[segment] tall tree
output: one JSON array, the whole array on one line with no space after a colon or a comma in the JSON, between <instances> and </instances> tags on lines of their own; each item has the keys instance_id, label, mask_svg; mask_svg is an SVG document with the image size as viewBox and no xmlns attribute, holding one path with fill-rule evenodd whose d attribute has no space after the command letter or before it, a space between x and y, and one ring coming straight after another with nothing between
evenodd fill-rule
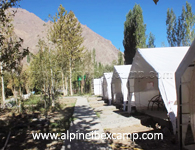
<instances>
[{"instance_id":1,"label":"tall tree","mask_svg":"<svg viewBox=\"0 0 195 150\"><path fill-rule=\"evenodd\" d=\"M69 79L70 91L70 95L73 95L72 84L72 74L73 68L76 62L82 58L84 53L84 51L83 53L84 47L80 45L83 43L82 30L81 25L78 20L75 16L73 12L74 11L70 11L67 16L67 23L66 21L67 27L67 38L68 36L67 46L69 62Z\"/></svg>"},{"instance_id":2,"label":"tall tree","mask_svg":"<svg viewBox=\"0 0 195 150\"><path fill-rule=\"evenodd\" d=\"M51 41L58 46L59 49L58 54L58 59L62 72L62 79L65 72L69 72L69 83L70 95L73 95L72 84L72 74L75 63L82 57L83 53L84 47L81 46L83 39L82 34L81 36L82 30L81 25L78 20L75 16L73 12L71 11L68 13L62 5L60 5L58 11L58 12L54 18L54 24L52 28L51 27L50 37Z\"/></svg>"},{"instance_id":3,"label":"tall tree","mask_svg":"<svg viewBox=\"0 0 195 150\"><path fill-rule=\"evenodd\" d=\"M155 36L150 32L149 37L147 48L148 46L148 48L152 48L156 47L154 43L155 39Z\"/></svg>"},{"instance_id":4,"label":"tall tree","mask_svg":"<svg viewBox=\"0 0 195 150\"><path fill-rule=\"evenodd\" d=\"M195 28L194 24L195 26L195 15L192 11L192 7L191 4L186 1L186 8L185 10L184 5L182 11L182 16L184 19L184 25L185 31L184 36L183 45L187 46L191 45L191 44L195 37L195 31L194 26Z\"/></svg>"},{"instance_id":5,"label":"tall tree","mask_svg":"<svg viewBox=\"0 0 195 150\"><path fill-rule=\"evenodd\" d=\"M195 15L193 14L191 5L187 2L186 3L186 9L183 5L182 12L182 13L179 17L178 15L178 19L176 19L176 16L172 9L168 9L167 12L166 27L167 25L167 39L170 46L187 46L191 45L192 42L195 36L195 32L194 28L195 22Z\"/></svg>"},{"instance_id":6,"label":"tall tree","mask_svg":"<svg viewBox=\"0 0 195 150\"><path fill-rule=\"evenodd\" d=\"M63 6L61 4L58 9L58 13L52 18L53 20L53 24L49 30L48 33L48 39L54 43L56 47L57 51L56 52L56 56L57 64L60 68L61 73L62 81L63 92L64 96L67 95L68 91L67 77L68 65L68 60L67 43L68 39L67 32L68 29L67 28L66 22L67 18L67 12Z\"/></svg>"},{"instance_id":7,"label":"tall tree","mask_svg":"<svg viewBox=\"0 0 195 150\"><path fill-rule=\"evenodd\" d=\"M176 25L176 16L174 12L173 13L173 9L168 9L167 12L167 17L166 21L167 29L167 38L168 42L171 47L174 46L176 46L176 27L175 29Z\"/></svg>"},{"instance_id":8,"label":"tall tree","mask_svg":"<svg viewBox=\"0 0 195 150\"><path fill-rule=\"evenodd\" d=\"M32 81L35 87L41 91L41 100L44 93L45 101L45 107L48 108L48 106L51 106L51 102L52 86L51 87L52 83L51 76L52 78L51 65L52 65L50 59L54 57L50 54L52 54L48 46L44 40L39 39L38 44L37 46L39 50L37 54L36 54L32 60L30 65L31 75ZM49 96L49 100L46 99L47 94ZM52 100L52 104L54 104L53 98ZM47 115L47 111L46 109L46 113Z\"/></svg>"},{"instance_id":9,"label":"tall tree","mask_svg":"<svg viewBox=\"0 0 195 150\"><path fill-rule=\"evenodd\" d=\"M118 60L117 65L124 65L123 54L122 52L118 52Z\"/></svg>"},{"instance_id":10,"label":"tall tree","mask_svg":"<svg viewBox=\"0 0 195 150\"><path fill-rule=\"evenodd\" d=\"M29 53L28 49L21 49L23 40L20 37L18 40L14 34L13 30L14 28L12 22L12 17L14 16L15 12L11 13L6 13L5 11L9 8L15 6L17 6L17 2L20 0L1 0L0 3L0 54L1 70L2 90L2 98L3 104L5 100L4 91L3 71L8 71L12 72L13 70L17 70L17 69L20 65L21 60Z\"/></svg>"},{"instance_id":11,"label":"tall tree","mask_svg":"<svg viewBox=\"0 0 195 150\"><path fill-rule=\"evenodd\" d=\"M93 78L94 73L94 69L92 68L94 68L93 61L94 61L92 57L93 57L92 53L90 51L86 51L84 56L81 60L80 62L79 60L80 65L79 63L79 68L80 74L78 74L82 77L81 84L81 92L83 95L84 91L85 88L85 91L89 91L90 93L91 88L90 86L87 90L86 86L86 82L90 83L88 84L91 85L91 82Z\"/></svg>"},{"instance_id":12,"label":"tall tree","mask_svg":"<svg viewBox=\"0 0 195 150\"><path fill-rule=\"evenodd\" d=\"M137 47L138 48L142 48L146 47L146 37L145 33L146 29L146 25L144 24L141 6L136 4L133 9L129 11L126 17L126 20L124 24L124 38L123 43L125 51L124 52L125 64L131 64L135 55Z\"/></svg>"}]
</instances>

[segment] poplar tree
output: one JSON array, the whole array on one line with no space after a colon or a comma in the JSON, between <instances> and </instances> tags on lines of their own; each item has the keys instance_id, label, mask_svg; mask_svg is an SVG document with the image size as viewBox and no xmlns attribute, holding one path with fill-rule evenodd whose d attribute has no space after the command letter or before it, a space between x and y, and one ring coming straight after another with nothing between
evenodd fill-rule
<instances>
[{"instance_id":1,"label":"poplar tree","mask_svg":"<svg viewBox=\"0 0 195 150\"><path fill-rule=\"evenodd\" d=\"M58 13L52 18L53 20L53 24L49 30L48 33L48 39L54 43L56 48L56 56L57 64L59 67L61 72L62 82L63 92L64 96L67 95L68 91L67 73L68 69L68 56L67 43L68 39L67 32L68 29L67 28L66 22L67 18L67 12L63 6L61 4L58 9Z\"/></svg>"},{"instance_id":2,"label":"poplar tree","mask_svg":"<svg viewBox=\"0 0 195 150\"><path fill-rule=\"evenodd\" d=\"M71 11L68 13L62 5L60 5L58 11L58 12L54 18L54 24L51 29L50 32L50 38L53 43L57 45L58 49L57 60L58 61L62 71L62 82L63 80L63 76L65 72L69 72L69 83L70 95L73 95L72 86L72 74L74 66L78 60L82 57L83 57L83 53L84 47L80 46L83 42L82 31L81 25L78 20L75 16L73 12Z\"/></svg>"},{"instance_id":3,"label":"poplar tree","mask_svg":"<svg viewBox=\"0 0 195 150\"><path fill-rule=\"evenodd\" d=\"M67 25L68 31L67 29L68 35L67 33L68 37L67 46L68 50L69 66L69 77L70 91L70 95L73 95L72 86L72 74L73 68L76 62L82 58L84 53L83 54L84 47L80 45L83 43L82 30L81 25L78 20L75 16L73 12L74 11L70 11L67 16Z\"/></svg>"},{"instance_id":4,"label":"poplar tree","mask_svg":"<svg viewBox=\"0 0 195 150\"><path fill-rule=\"evenodd\" d=\"M147 47L149 48L153 48L156 47L154 43L155 39L155 36L150 32L149 36L148 43Z\"/></svg>"},{"instance_id":5,"label":"poplar tree","mask_svg":"<svg viewBox=\"0 0 195 150\"><path fill-rule=\"evenodd\" d=\"M133 9L129 11L126 17L126 20L124 24L124 38L123 42L124 48L125 49L124 52L125 64L131 64L135 55L137 47L138 48L142 48L146 47L146 37L145 33L146 29L146 25L144 24L141 6L136 4Z\"/></svg>"},{"instance_id":6,"label":"poplar tree","mask_svg":"<svg viewBox=\"0 0 195 150\"><path fill-rule=\"evenodd\" d=\"M122 52L118 52L118 60L117 65L124 65L123 55ZM119 50L120 50L120 49L119 48Z\"/></svg>"},{"instance_id":7,"label":"poplar tree","mask_svg":"<svg viewBox=\"0 0 195 150\"><path fill-rule=\"evenodd\" d=\"M186 2L186 8L183 6L182 16L185 16L183 17L184 19L184 26L185 30L184 35L184 39L182 44L186 46L190 46L195 37L195 27L194 29L195 25L194 27L195 23L195 15L192 11L192 7L190 3Z\"/></svg>"},{"instance_id":8,"label":"poplar tree","mask_svg":"<svg viewBox=\"0 0 195 150\"><path fill-rule=\"evenodd\" d=\"M167 39L170 46L187 46L191 45L191 44L195 37L195 32L194 28L195 22L195 16L193 12L192 11L192 7L187 1L186 3L186 7L183 6L181 15L176 20L176 16L172 9L168 9L167 12L166 27L167 25Z\"/></svg>"},{"instance_id":9,"label":"poplar tree","mask_svg":"<svg viewBox=\"0 0 195 150\"><path fill-rule=\"evenodd\" d=\"M34 83L34 86L35 88L40 90L41 92L41 100L44 93L45 101L45 107L48 108L48 106L51 106L51 99L52 87L52 83L51 76L52 78L51 66L53 64L51 64L53 56L51 51L50 53L50 49L44 40L39 39L38 44L37 46L39 50L32 60L30 66L32 82ZM48 96L49 96L49 100L48 102L46 98ZM54 99L52 99L52 104L54 104ZM47 114L47 109L46 112Z\"/></svg>"},{"instance_id":10,"label":"poplar tree","mask_svg":"<svg viewBox=\"0 0 195 150\"><path fill-rule=\"evenodd\" d=\"M176 25L177 27L176 20L176 16L174 12L173 13L173 9L168 9L167 12L167 17L166 21L167 29L167 39L170 46L172 47L177 45L176 32L177 32Z\"/></svg>"}]
</instances>

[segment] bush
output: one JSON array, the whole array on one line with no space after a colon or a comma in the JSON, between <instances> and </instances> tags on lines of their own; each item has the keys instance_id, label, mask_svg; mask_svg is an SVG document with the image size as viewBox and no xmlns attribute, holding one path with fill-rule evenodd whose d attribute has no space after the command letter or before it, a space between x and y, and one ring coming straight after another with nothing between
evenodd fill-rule
<instances>
[{"instance_id":1,"label":"bush","mask_svg":"<svg viewBox=\"0 0 195 150\"><path fill-rule=\"evenodd\" d=\"M24 105L35 105L39 103L40 101L40 96L31 95L29 99L24 101Z\"/></svg>"}]
</instances>

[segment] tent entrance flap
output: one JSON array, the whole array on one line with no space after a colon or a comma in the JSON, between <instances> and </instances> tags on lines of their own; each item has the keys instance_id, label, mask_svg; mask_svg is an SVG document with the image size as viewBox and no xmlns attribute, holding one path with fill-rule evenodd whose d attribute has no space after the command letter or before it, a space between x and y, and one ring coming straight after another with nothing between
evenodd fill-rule
<instances>
[{"instance_id":1,"label":"tent entrance flap","mask_svg":"<svg viewBox=\"0 0 195 150\"><path fill-rule=\"evenodd\" d=\"M195 141L195 67L194 65L193 69L191 81L190 84L191 82L190 87L190 97L189 101L190 100L189 102L190 106L189 104L190 108L190 111L191 125L192 130L194 139Z\"/></svg>"},{"instance_id":2,"label":"tent entrance flap","mask_svg":"<svg viewBox=\"0 0 195 150\"><path fill-rule=\"evenodd\" d=\"M180 136L182 143L182 144L185 148L186 145L185 140L190 141L186 135L187 133L189 134L188 128L190 125L192 132L193 138L195 139L195 101L195 67L191 65L186 69L186 70L182 76L181 79L181 95L180 114L179 112L180 118L180 126L181 124L180 132Z\"/></svg>"},{"instance_id":3,"label":"tent entrance flap","mask_svg":"<svg viewBox=\"0 0 195 150\"><path fill-rule=\"evenodd\" d=\"M117 106L118 108L122 106L123 106L123 110L126 110L126 106L128 99L128 88L127 86L129 74L131 69L131 65L115 65L114 68L112 79L112 86L113 90L112 88L113 93L112 96L113 104Z\"/></svg>"}]
</instances>

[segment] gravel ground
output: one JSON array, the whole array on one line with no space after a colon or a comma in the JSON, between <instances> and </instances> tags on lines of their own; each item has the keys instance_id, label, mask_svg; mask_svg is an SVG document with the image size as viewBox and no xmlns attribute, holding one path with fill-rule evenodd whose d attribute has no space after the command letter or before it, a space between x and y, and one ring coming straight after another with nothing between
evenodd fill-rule
<instances>
[{"instance_id":1,"label":"gravel ground","mask_svg":"<svg viewBox=\"0 0 195 150\"><path fill-rule=\"evenodd\" d=\"M147 150L174 150L178 149L177 145L174 143L176 142L172 135L169 135L169 131L168 130L167 135L163 133L161 129L153 128L149 126L142 125L144 119L145 123L150 123L150 120L147 119L148 117L144 115L133 117L126 113L115 108L115 106L109 106L103 102L105 101L100 98L94 97L89 97L88 100L89 104L97 114L98 112L99 119L103 128L105 133L138 133L139 137L144 133L162 133L163 135L163 140L144 140L140 138L139 139L134 141L129 138L123 139L114 140L114 139L109 141L109 143L113 150L129 149L130 150L142 150L140 149Z\"/></svg>"},{"instance_id":2,"label":"gravel ground","mask_svg":"<svg viewBox=\"0 0 195 150\"><path fill-rule=\"evenodd\" d=\"M131 116L130 117L126 117L120 114L118 110L114 107L116 106L109 106L106 104L105 104L103 100L92 97L90 98L88 98L89 103L92 108L94 108L94 111L96 111L100 113L100 119L102 127L105 129L110 128L108 129L114 128L118 128L130 126L139 125L141 124L139 119L136 118Z\"/></svg>"}]
</instances>

